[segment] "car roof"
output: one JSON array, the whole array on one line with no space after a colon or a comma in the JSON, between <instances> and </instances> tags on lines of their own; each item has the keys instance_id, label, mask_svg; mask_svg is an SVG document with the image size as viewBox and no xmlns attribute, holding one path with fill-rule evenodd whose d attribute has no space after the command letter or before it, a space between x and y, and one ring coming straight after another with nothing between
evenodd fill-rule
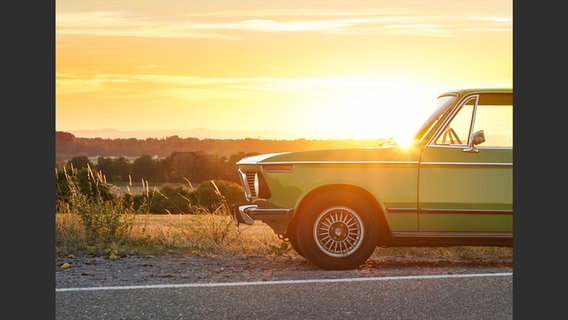
<instances>
[{"instance_id":1,"label":"car roof","mask_svg":"<svg viewBox=\"0 0 568 320\"><path fill-rule=\"evenodd\" d=\"M457 94L461 96L468 94L475 93L498 92L504 92L502 93L511 92L512 94L513 89L511 88L507 88L500 87L496 88L462 88L445 92L439 96L450 94Z\"/></svg>"}]
</instances>

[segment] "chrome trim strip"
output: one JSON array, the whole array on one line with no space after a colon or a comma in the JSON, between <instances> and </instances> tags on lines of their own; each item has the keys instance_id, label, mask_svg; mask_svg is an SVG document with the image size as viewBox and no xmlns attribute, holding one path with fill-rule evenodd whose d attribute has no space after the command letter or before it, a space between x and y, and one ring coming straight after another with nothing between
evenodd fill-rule
<instances>
[{"instance_id":1,"label":"chrome trim strip","mask_svg":"<svg viewBox=\"0 0 568 320\"><path fill-rule=\"evenodd\" d=\"M290 161L268 162L259 162L257 163L263 165L266 164L322 164L418 164L420 161L376 161L371 161Z\"/></svg>"},{"instance_id":2,"label":"chrome trim strip","mask_svg":"<svg viewBox=\"0 0 568 320\"><path fill-rule=\"evenodd\" d=\"M466 166L464 165L471 166L511 166L514 164L512 163L503 163L489 162L485 163L481 162L422 162L421 165L455 165Z\"/></svg>"},{"instance_id":3,"label":"chrome trim strip","mask_svg":"<svg viewBox=\"0 0 568 320\"><path fill-rule=\"evenodd\" d=\"M447 213L462 214L513 214L513 210L496 210L474 209L453 209L431 208L424 209L412 208L387 208L387 213L406 213L429 214Z\"/></svg>"},{"instance_id":4,"label":"chrome trim strip","mask_svg":"<svg viewBox=\"0 0 568 320\"><path fill-rule=\"evenodd\" d=\"M512 166L514 163L507 163L489 162L485 163L473 162L430 162L408 161L285 161L287 162L281 161L283 162L258 162L262 165L267 164L290 164L294 165L299 164L380 164L395 165L399 164L404 165L409 165L407 164L415 165L419 164L424 165L472 165L495 166Z\"/></svg>"},{"instance_id":5,"label":"chrome trim strip","mask_svg":"<svg viewBox=\"0 0 568 320\"><path fill-rule=\"evenodd\" d=\"M290 173L294 171L293 169L291 170L279 170L267 169L269 170L263 169L263 171L261 172L268 173Z\"/></svg>"},{"instance_id":6,"label":"chrome trim strip","mask_svg":"<svg viewBox=\"0 0 568 320\"><path fill-rule=\"evenodd\" d=\"M464 214L513 214L513 210L496 210L474 209L446 209L431 208L427 209L421 209L420 212L422 214L432 214L443 213Z\"/></svg>"},{"instance_id":7,"label":"chrome trim strip","mask_svg":"<svg viewBox=\"0 0 568 320\"><path fill-rule=\"evenodd\" d=\"M257 205L251 205L244 208L243 207L243 211L248 214L281 214L285 215L290 214L294 212L294 208L260 208L259 209Z\"/></svg>"},{"instance_id":8,"label":"chrome trim strip","mask_svg":"<svg viewBox=\"0 0 568 320\"><path fill-rule=\"evenodd\" d=\"M400 213L418 213L419 209L417 208L387 208L387 212Z\"/></svg>"},{"instance_id":9,"label":"chrome trim strip","mask_svg":"<svg viewBox=\"0 0 568 320\"><path fill-rule=\"evenodd\" d=\"M233 218L237 224L240 223L244 223L250 225L254 224L254 220L261 220L265 222L279 222L288 223L292 218L295 210L292 208L260 208L255 204L246 204L238 205L232 205L231 209L233 214Z\"/></svg>"},{"instance_id":10,"label":"chrome trim strip","mask_svg":"<svg viewBox=\"0 0 568 320\"><path fill-rule=\"evenodd\" d=\"M414 237L420 238L424 237L439 238L512 238L512 232L423 232L418 231L416 232L392 232L393 237L405 237L409 238Z\"/></svg>"},{"instance_id":11,"label":"chrome trim strip","mask_svg":"<svg viewBox=\"0 0 568 320\"><path fill-rule=\"evenodd\" d=\"M291 220L295 210L292 208L260 208L256 205L246 205L239 208L239 212L252 220L258 220L278 222L283 222L287 223Z\"/></svg>"},{"instance_id":12,"label":"chrome trim strip","mask_svg":"<svg viewBox=\"0 0 568 320\"><path fill-rule=\"evenodd\" d=\"M468 145L464 144L449 144L445 145L439 144L431 144L426 147L431 148L440 148L445 149L443 148L458 149L464 149L464 147L468 148ZM512 147L504 146L488 146L476 145L475 147L481 151L482 150L511 150L512 152L513 148Z\"/></svg>"}]
</instances>

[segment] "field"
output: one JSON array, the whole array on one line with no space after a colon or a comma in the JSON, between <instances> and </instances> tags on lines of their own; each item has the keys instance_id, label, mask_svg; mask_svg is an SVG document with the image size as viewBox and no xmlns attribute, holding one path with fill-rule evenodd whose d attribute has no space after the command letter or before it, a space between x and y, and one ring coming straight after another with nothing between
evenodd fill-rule
<instances>
[{"instance_id":1,"label":"field","mask_svg":"<svg viewBox=\"0 0 568 320\"><path fill-rule=\"evenodd\" d=\"M142 185L142 181L134 182L131 183L127 182L112 182L108 184L111 186L111 191L117 195L120 195L128 193L135 195L144 193L146 190L146 186ZM162 183L148 183L148 190L152 190L155 188L159 189Z\"/></svg>"},{"instance_id":2,"label":"field","mask_svg":"<svg viewBox=\"0 0 568 320\"><path fill-rule=\"evenodd\" d=\"M243 225L237 227L230 216L209 214L197 215L133 215L130 232L124 239L110 243L99 243L89 240L78 215L70 213L57 213L56 218L56 251L59 256L71 255L82 255L106 253L112 251L128 254L187 254L210 255L249 255L283 253L290 250L288 243L279 239L268 226L258 222L251 226Z\"/></svg>"},{"instance_id":3,"label":"field","mask_svg":"<svg viewBox=\"0 0 568 320\"><path fill-rule=\"evenodd\" d=\"M119 242L100 244L89 242L81 225L80 219L76 214L61 213L56 215L56 252L59 257L89 255L106 255L111 254L142 255L146 254L159 255L175 254L209 256L247 256L295 254L288 242L282 240L264 223L257 221L252 226L244 225L236 226L230 216L209 214L199 215L133 215L132 227L127 237ZM445 260L478 261L489 258L493 260L512 260L513 247L461 247L441 247L377 248L371 259L379 259L383 258L394 259L427 260L433 258Z\"/></svg>"}]
</instances>

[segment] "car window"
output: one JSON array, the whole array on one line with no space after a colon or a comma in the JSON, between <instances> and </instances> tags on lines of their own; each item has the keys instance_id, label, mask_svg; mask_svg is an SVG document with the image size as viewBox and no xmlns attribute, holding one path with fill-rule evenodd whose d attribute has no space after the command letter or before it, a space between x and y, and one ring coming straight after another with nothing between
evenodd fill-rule
<instances>
[{"instance_id":1,"label":"car window","mask_svg":"<svg viewBox=\"0 0 568 320\"><path fill-rule=\"evenodd\" d=\"M422 125L414 136L414 139L417 141L429 136L432 131L436 126L443 116L445 111L451 103L455 101L456 97L453 95L449 95L447 96L441 96L436 99L435 104L433 108L433 112Z\"/></svg>"},{"instance_id":2,"label":"car window","mask_svg":"<svg viewBox=\"0 0 568 320\"><path fill-rule=\"evenodd\" d=\"M499 147L512 148L513 142L513 108L511 99L499 98L497 95L493 96L487 95L482 96L478 99L472 98L464 104L435 141L438 145L468 145L471 132L483 131L485 140L478 147ZM470 129L473 124L473 131Z\"/></svg>"},{"instance_id":3,"label":"car window","mask_svg":"<svg viewBox=\"0 0 568 320\"><path fill-rule=\"evenodd\" d=\"M513 144L513 105L479 105L476 112L476 118L474 127L474 131L484 130L485 141L478 146L483 147L505 147L512 148Z\"/></svg>"},{"instance_id":4,"label":"car window","mask_svg":"<svg viewBox=\"0 0 568 320\"><path fill-rule=\"evenodd\" d=\"M446 127L442 133L437 139L434 143L441 145L467 145L470 131L475 101L475 99L472 99L464 105L461 108L451 121Z\"/></svg>"}]
</instances>

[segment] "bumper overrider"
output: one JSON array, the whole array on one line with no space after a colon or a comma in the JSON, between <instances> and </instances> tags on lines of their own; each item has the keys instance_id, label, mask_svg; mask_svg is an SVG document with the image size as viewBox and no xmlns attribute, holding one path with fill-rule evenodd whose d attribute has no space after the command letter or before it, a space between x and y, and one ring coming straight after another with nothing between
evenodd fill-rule
<instances>
[{"instance_id":1,"label":"bumper overrider","mask_svg":"<svg viewBox=\"0 0 568 320\"><path fill-rule=\"evenodd\" d=\"M243 223L251 226L255 220L261 220L267 223L287 223L293 218L294 209L290 208L259 208L257 204L235 204L231 205L231 210L236 224Z\"/></svg>"}]
</instances>

